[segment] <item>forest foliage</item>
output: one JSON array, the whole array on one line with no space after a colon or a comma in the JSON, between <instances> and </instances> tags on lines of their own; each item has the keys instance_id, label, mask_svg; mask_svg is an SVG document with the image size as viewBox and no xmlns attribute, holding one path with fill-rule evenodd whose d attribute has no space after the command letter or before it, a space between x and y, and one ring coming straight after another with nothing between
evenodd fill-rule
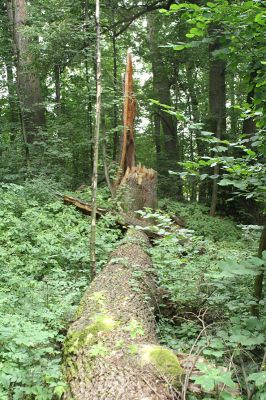
<instances>
[{"instance_id":1,"label":"forest foliage","mask_svg":"<svg viewBox=\"0 0 266 400\"><path fill-rule=\"evenodd\" d=\"M179 354L199 355L206 361L196 366L201 373L192 375L192 381L202 386L200 393L188 391L188 399L266 400L265 350L266 314L264 275L265 267L265 163L266 147L265 87L266 83L265 36L266 15L264 2L259 0L169 1L101 0L102 106L97 203L110 211L97 221L96 254L98 272L104 267L111 252L123 236L112 212L121 210L122 198L112 198L105 183L105 166L112 181L116 179L119 167L120 135L123 130L123 79L127 49L133 53L134 91L137 101L137 112L135 123L136 161L158 172L159 210L141 210L142 217L156 219L162 237L154 242L150 251L160 292L156 313L159 341ZM1 268L0 287L0 400L30 399L47 400L61 398L67 387L62 370L62 348L67 329L76 311L81 297L91 280L91 266L89 252L90 218L63 204L56 193L63 192L90 202L93 164L96 92L96 59L95 0L2 0L0 6L0 261ZM173 234L171 227L173 214L183 218L186 224ZM136 291L139 276L135 272Z\"/></svg>"}]
</instances>

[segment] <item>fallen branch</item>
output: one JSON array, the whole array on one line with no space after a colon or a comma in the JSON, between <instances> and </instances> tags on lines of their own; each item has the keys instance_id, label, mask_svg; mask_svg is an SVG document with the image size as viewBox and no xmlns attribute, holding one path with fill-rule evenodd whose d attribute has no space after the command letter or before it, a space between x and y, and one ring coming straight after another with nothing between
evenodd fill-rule
<instances>
[{"instance_id":1,"label":"fallen branch","mask_svg":"<svg viewBox=\"0 0 266 400\"><path fill-rule=\"evenodd\" d=\"M156 232L156 224L152 224L152 223L146 220L138 218L134 212L122 212L120 213L112 213L115 219L116 224L123 228L123 229L127 229L131 227L139 227L139 229L145 231L146 235L151 239L156 239L161 238L165 235L162 233L160 234ZM65 204L73 205L79 210L86 214L91 215L92 208L91 204L77 198L59 193L55 194L62 199ZM96 214L98 218L110 212L110 210L103 208L98 207ZM175 225L176 228L179 228L179 225Z\"/></svg>"},{"instance_id":2,"label":"fallen branch","mask_svg":"<svg viewBox=\"0 0 266 400\"><path fill-rule=\"evenodd\" d=\"M66 204L71 204L73 205L80 210L90 215L92 211L92 205L82 200L71 196L65 195L62 194L57 192L56 195L61 198L64 202ZM107 209L98 207L96 211L96 215L99 217L107 213L108 211Z\"/></svg>"}]
</instances>

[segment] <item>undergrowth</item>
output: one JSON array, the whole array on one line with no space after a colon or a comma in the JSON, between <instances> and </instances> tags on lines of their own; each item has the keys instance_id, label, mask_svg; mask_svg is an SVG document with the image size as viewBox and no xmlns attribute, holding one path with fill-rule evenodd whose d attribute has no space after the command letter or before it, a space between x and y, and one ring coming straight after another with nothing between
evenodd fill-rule
<instances>
[{"instance_id":1,"label":"undergrowth","mask_svg":"<svg viewBox=\"0 0 266 400\"><path fill-rule=\"evenodd\" d=\"M200 393L188 392L187 399L246 399L261 400L266 399L264 346L266 341L266 319L262 312L260 320L251 315L250 309L254 301L252 294L253 280L262 262L255 256L260 232L258 227L239 227L230 219L209 217L205 208L197 205L183 205L168 200L160 203L166 213L156 214L160 221L160 232L165 233L164 221L169 224L169 214L178 214L186 220L186 227L157 241L151 252L159 283L163 291L160 318L158 324L158 332L161 343L171 347L175 352L203 356L205 361L195 365L202 374L189 377L201 386ZM0 286L0 400L38 399L45 400L61 398L66 388L66 384L61 374L61 349L67 329L81 297L90 281L89 248L90 217L80 214L74 207L64 205L54 194L61 189L51 181L39 179L22 185L4 184L0 187L1 206L0 211L0 261L1 265ZM111 216L105 216L98 221L96 250L99 270L105 265L109 254L121 236ZM107 200L109 194L105 188L99 191L99 206L112 208L113 204ZM86 200L90 198L89 188L75 196Z\"/></svg>"},{"instance_id":2,"label":"undergrowth","mask_svg":"<svg viewBox=\"0 0 266 400\"><path fill-rule=\"evenodd\" d=\"M261 301L262 314L260 320L251 315L251 307L254 303L253 292L254 277L263 266L263 261L254 256L257 252L260 232L259 227L239 227L232 220L208 217L206 208L196 205L184 205L171 202L163 202L162 207L171 214L179 215L186 220L186 227L157 241L151 251L158 278L159 285L165 289L164 296L167 300L162 302L161 312L162 316L159 322L158 330L162 343L171 347L178 353L190 353L196 356L203 356L206 362L211 362L213 367L201 370L201 378L194 377L196 383L200 384L207 394L197 397L193 394L188 395L188 399L202 398L235 399L248 399L261 400L266 399L265 349L266 337L266 328L265 301ZM229 373L227 383L224 381L222 387L218 383L225 370ZM218 374L214 379L214 365L223 367ZM167 307L170 303L170 314Z\"/></svg>"},{"instance_id":3,"label":"undergrowth","mask_svg":"<svg viewBox=\"0 0 266 400\"><path fill-rule=\"evenodd\" d=\"M66 385L61 375L61 344L65 337L67 327L82 295L90 280L89 251L89 220L72 207L63 205L55 196L56 186L52 182L38 180L21 186L12 184L5 184L0 187L1 208L0 213L0 263L1 267L0 288L0 400L34 399L45 400L61 397ZM105 264L108 256L121 233L110 226L110 220L102 219L98 225L96 249L99 269Z\"/></svg>"}]
</instances>

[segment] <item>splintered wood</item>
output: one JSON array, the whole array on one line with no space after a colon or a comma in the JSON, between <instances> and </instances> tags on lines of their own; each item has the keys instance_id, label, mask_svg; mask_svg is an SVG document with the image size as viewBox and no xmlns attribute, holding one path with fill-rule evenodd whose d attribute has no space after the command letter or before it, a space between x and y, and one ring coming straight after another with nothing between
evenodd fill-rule
<instances>
[{"instance_id":1,"label":"splintered wood","mask_svg":"<svg viewBox=\"0 0 266 400\"><path fill-rule=\"evenodd\" d=\"M135 164L135 154L134 131L134 122L136 114L136 100L135 96L133 92L133 73L132 56L128 51L127 57L127 61L125 78L124 97L124 109L123 122L124 126L122 142L122 149L121 154L120 167L123 173L129 168L133 167Z\"/></svg>"},{"instance_id":2,"label":"splintered wood","mask_svg":"<svg viewBox=\"0 0 266 400\"><path fill-rule=\"evenodd\" d=\"M145 207L148 207L154 209L157 207L157 173L152 169L148 169L143 166L139 165L131 168L128 167L123 178L122 178L119 189L122 191L124 200L123 203L128 210L133 211L139 210Z\"/></svg>"}]
</instances>

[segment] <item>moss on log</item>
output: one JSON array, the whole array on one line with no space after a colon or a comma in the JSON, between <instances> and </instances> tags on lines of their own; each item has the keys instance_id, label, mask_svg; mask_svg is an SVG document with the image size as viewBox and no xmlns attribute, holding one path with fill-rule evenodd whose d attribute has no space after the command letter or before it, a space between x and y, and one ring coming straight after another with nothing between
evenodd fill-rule
<instances>
[{"instance_id":1,"label":"moss on log","mask_svg":"<svg viewBox=\"0 0 266 400\"><path fill-rule=\"evenodd\" d=\"M69 392L65 394L65 399L85 400L148 400L173 399L172 386L180 383L182 372L178 359L172 351L158 345L156 337L156 327L154 315L155 297L155 287L151 271L151 261L146 251L149 245L146 235L131 229L127 234L124 240L112 255L105 269L97 275L82 299L74 321L69 329L64 348L64 368L69 384Z\"/></svg>"}]
</instances>

